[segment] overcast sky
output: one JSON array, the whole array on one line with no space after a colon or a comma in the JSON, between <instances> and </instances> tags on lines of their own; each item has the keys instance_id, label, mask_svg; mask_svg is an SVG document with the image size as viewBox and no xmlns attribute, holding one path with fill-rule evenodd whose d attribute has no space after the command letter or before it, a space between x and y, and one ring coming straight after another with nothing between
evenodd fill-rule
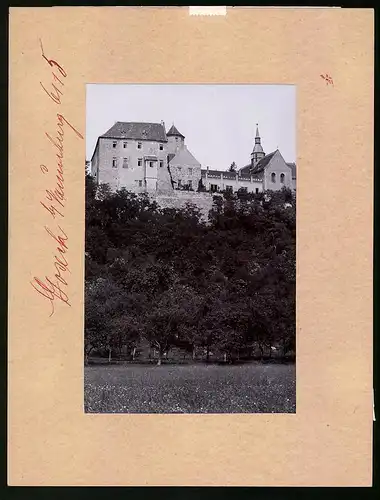
<instances>
[{"instance_id":1,"label":"overcast sky","mask_svg":"<svg viewBox=\"0 0 380 500\"><path fill-rule=\"evenodd\" d=\"M160 85L88 84L87 88L86 125L86 160L91 159L98 136L103 134L117 121L134 122L165 122L167 131L173 123L185 137L185 144L202 166L225 171L234 160L239 168L249 162L254 143L256 126L258 122L263 150L267 154L278 148L287 162L296 161L296 86L286 85Z\"/></svg>"}]
</instances>

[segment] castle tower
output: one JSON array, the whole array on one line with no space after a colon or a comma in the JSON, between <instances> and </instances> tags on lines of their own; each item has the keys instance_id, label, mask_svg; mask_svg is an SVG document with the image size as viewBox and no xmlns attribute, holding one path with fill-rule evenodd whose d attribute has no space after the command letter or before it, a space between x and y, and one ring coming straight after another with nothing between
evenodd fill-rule
<instances>
[{"instance_id":1,"label":"castle tower","mask_svg":"<svg viewBox=\"0 0 380 500\"><path fill-rule=\"evenodd\" d=\"M256 131L255 144L253 150L251 154L251 161L252 167L256 166L256 165L265 155L265 154L261 145L261 140L258 127L258 124L256 124Z\"/></svg>"},{"instance_id":2,"label":"castle tower","mask_svg":"<svg viewBox=\"0 0 380 500\"><path fill-rule=\"evenodd\" d=\"M175 154L184 147L184 141L185 137L180 133L173 123L173 124L169 130L166 134L168 142L167 146L167 150L168 154Z\"/></svg>"}]
</instances>

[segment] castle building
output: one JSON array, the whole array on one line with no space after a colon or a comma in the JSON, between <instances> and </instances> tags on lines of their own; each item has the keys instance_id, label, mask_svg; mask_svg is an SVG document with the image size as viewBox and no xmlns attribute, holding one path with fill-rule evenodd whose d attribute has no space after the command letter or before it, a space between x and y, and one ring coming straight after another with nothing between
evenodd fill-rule
<instances>
[{"instance_id":1,"label":"castle building","mask_svg":"<svg viewBox=\"0 0 380 500\"><path fill-rule=\"evenodd\" d=\"M244 175L249 173L251 175L261 180L263 190L271 190L276 191L282 189L284 186L293 190L296 190L296 164L286 162L278 149L266 155L261 144L261 140L257 123L255 142L253 150L251 154L251 162L240 169L239 168L239 173Z\"/></svg>"},{"instance_id":2,"label":"castle building","mask_svg":"<svg viewBox=\"0 0 380 500\"><path fill-rule=\"evenodd\" d=\"M237 172L202 169L202 182L207 191L215 192L222 191L227 191L234 192L240 190L257 193L267 190L281 190L284 186L294 190L296 189L296 164L286 162L278 149L271 153L266 155L261 144L261 138L259 132L258 125L256 125L256 133L254 146L251 155L251 159L250 163L238 169Z\"/></svg>"},{"instance_id":3,"label":"castle building","mask_svg":"<svg viewBox=\"0 0 380 500\"><path fill-rule=\"evenodd\" d=\"M167 162L168 139L166 135L164 123L156 123L116 122L107 132L98 138L91 161L91 171L98 184L108 184L113 191L123 187L134 192L157 191L172 188Z\"/></svg>"},{"instance_id":4,"label":"castle building","mask_svg":"<svg viewBox=\"0 0 380 500\"><path fill-rule=\"evenodd\" d=\"M98 138L91 161L91 172L98 184L107 183L113 191L123 187L134 192L157 192L166 193L186 186L197 191L201 173L201 165L187 148L184 137L173 124L166 134L164 122L157 123L117 122L107 132Z\"/></svg>"},{"instance_id":5,"label":"castle building","mask_svg":"<svg viewBox=\"0 0 380 500\"><path fill-rule=\"evenodd\" d=\"M186 186L190 189L197 191L201 177L201 163L194 157L185 144L185 138L177 129L173 124L167 133L168 143L168 157L167 159L173 187L175 189L180 189Z\"/></svg>"},{"instance_id":6,"label":"castle building","mask_svg":"<svg viewBox=\"0 0 380 500\"><path fill-rule=\"evenodd\" d=\"M201 164L189 150L185 142L185 137L173 124L167 133L164 123L116 122L107 132L98 138L91 161L91 172L98 184L107 183L113 191L122 188L135 192L170 193L176 190L184 190L197 191L200 187L210 192L226 191L235 192L239 190L257 193L266 190L280 190L283 186L296 190L296 163L287 163L278 150L266 155L261 144L260 134L257 125L255 141L250 163L235 171L228 171L201 169Z\"/></svg>"}]
</instances>

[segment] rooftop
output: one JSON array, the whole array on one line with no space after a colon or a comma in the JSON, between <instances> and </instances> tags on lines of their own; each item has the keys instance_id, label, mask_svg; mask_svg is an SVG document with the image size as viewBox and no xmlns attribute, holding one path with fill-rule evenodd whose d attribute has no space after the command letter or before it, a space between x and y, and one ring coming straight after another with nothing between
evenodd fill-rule
<instances>
[{"instance_id":1,"label":"rooftop","mask_svg":"<svg viewBox=\"0 0 380 500\"><path fill-rule=\"evenodd\" d=\"M240 169L240 173L244 174L248 174L249 172L252 174L257 174L263 171L270 161L276 152L277 150L265 156L258 162L254 168L252 168L251 162Z\"/></svg>"},{"instance_id":2,"label":"rooftop","mask_svg":"<svg viewBox=\"0 0 380 500\"><path fill-rule=\"evenodd\" d=\"M166 135L169 136L179 136L183 138L185 138L185 136L179 132L177 128L173 124L169 130Z\"/></svg>"},{"instance_id":3,"label":"rooftop","mask_svg":"<svg viewBox=\"0 0 380 500\"><path fill-rule=\"evenodd\" d=\"M258 173L264 170L274 155L277 151L277 150L263 157L256 165L252 171L252 173Z\"/></svg>"},{"instance_id":4,"label":"rooftop","mask_svg":"<svg viewBox=\"0 0 380 500\"><path fill-rule=\"evenodd\" d=\"M103 138L118 138L140 140L146 140L162 142L167 142L167 140L164 125L159 123L131 122L116 122L106 133L101 136Z\"/></svg>"}]
</instances>

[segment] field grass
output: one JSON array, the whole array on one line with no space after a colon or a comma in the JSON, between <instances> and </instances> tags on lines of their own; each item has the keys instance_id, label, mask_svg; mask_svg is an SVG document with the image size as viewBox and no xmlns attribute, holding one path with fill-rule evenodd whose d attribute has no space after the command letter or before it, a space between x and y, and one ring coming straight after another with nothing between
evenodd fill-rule
<instances>
[{"instance_id":1,"label":"field grass","mask_svg":"<svg viewBox=\"0 0 380 500\"><path fill-rule=\"evenodd\" d=\"M212 365L176 365L148 366L134 365L86 366L84 377L85 411L91 413L295 413L296 402L295 365L265 364L254 363L250 364L226 366Z\"/></svg>"}]
</instances>

